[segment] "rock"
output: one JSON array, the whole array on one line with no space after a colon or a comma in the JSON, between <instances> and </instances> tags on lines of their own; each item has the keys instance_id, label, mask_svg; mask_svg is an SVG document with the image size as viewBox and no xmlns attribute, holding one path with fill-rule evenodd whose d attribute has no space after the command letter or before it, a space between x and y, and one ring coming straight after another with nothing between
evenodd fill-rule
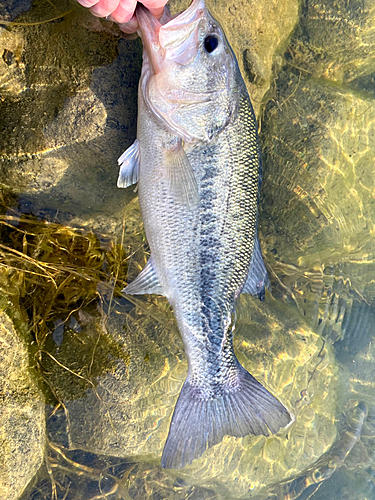
<instances>
[{"instance_id":1,"label":"rock","mask_svg":"<svg viewBox=\"0 0 375 500\"><path fill-rule=\"evenodd\" d=\"M30 374L28 353L25 344L20 338L11 320L4 311L0 311L0 468L0 497L4 500L17 500L36 473L43 462L45 442L45 427L44 398Z\"/></svg>"},{"instance_id":2,"label":"rock","mask_svg":"<svg viewBox=\"0 0 375 500\"><path fill-rule=\"evenodd\" d=\"M262 151L265 168L261 205L261 228L267 260L282 284L283 294L295 302L307 319L321 332L332 336L333 340L340 338L342 323L350 313L353 301L365 300L371 305L375 298L375 284L367 278L375 272L373 257L375 213L375 186L373 174L375 155L372 145L375 139L375 101L365 93L337 87L323 80L318 81L304 76L284 72L279 75L277 99L269 104L264 114Z\"/></svg>"},{"instance_id":3,"label":"rock","mask_svg":"<svg viewBox=\"0 0 375 500\"><path fill-rule=\"evenodd\" d=\"M122 226L123 208L134 196L133 191L118 190L116 184L118 173L117 159L135 138L137 107L137 90L141 61L141 46L139 40L121 38L122 34L113 24L94 18L90 12L67 0L59 3L58 14L48 0L33 4L31 11L19 18L10 31L4 30L0 39L0 54L5 53L5 59L0 59L0 73L4 83L1 90L0 111L3 118L0 128L2 139L0 150L0 181L5 188L20 196L21 210L46 215L56 221L70 222L73 216L84 226L87 219L111 219L116 227Z\"/></svg>"},{"instance_id":4,"label":"rock","mask_svg":"<svg viewBox=\"0 0 375 500\"><path fill-rule=\"evenodd\" d=\"M67 331L56 355L59 362L71 370L78 366L80 376L91 381L86 383L52 362L44 366L50 371L49 381L64 403L65 411L55 428L50 427L51 440L72 450L78 449L100 455L123 457L131 462L145 461L159 468L159 461L167 435L172 412L187 371L186 361L181 340L165 300L157 298L147 301L132 298L137 307L132 309L124 298L119 301L109 317L99 320L92 316L82 327L81 333ZM163 471L162 475L179 478L190 487L198 485L221 494L226 498L247 498L250 490L256 498L266 498L268 489L272 484L297 475L327 451L335 440L338 385L339 374L333 355L333 349L292 315L271 300L265 306L254 299L242 296L237 309L239 319L235 339L235 348L240 362L294 413L297 421L290 427L269 438L249 436L242 438L225 437L222 442L207 451L202 457L180 471ZM103 368L95 377L88 377L90 365L92 375L98 366Z\"/></svg>"},{"instance_id":5,"label":"rock","mask_svg":"<svg viewBox=\"0 0 375 500\"><path fill-rule=\"evenodd\" d=\"M25 43L25 39L21 33L17 33L0 28L0 54L2 51L2 56L0 60L0 69L1 93L5 99L12 98L9 96L16 96L26 89L25 65L22 61L22 54L24 50Z\"/></svg>"},{"instance_id":6,"label":"rock","mask_svg":"<svg viewBox=\"0 0 375 500\"><path fill-rule=\"evenodd\" d=\"M343 0L307 0L302 10L301 22L290 45L289 61L291 65L302 69L306 74L310 74L316 78L322 77L338 83L349 83L370 74L374 73L375 55L375 36L373 28L375 21L375 12L372 0L366 0L359 2L347 2Z\"/></svg>"}]
</instances>

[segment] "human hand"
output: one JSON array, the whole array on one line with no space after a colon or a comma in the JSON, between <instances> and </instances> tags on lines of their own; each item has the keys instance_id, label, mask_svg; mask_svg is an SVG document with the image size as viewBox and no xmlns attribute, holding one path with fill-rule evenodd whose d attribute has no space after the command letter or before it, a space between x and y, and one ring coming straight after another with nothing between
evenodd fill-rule
<instances>
[{"instance_id":1,"label":"human hand","mask_svg":"<svg viewBox=\"0 0 375 500\"><path fill-rule=\"evenodd\" d=\"M137 4L137 0L77 0L83 7L89 7L91 11L95 16L102 17L106 17L110 20L118 23L121 29L126 32L129 33L136 31L138 27L138 24L135 18L134 13ZM160 18L164 11L164 7L168 0L143 0L141 3L156 17Z\"/></svg>"}]
</instances>

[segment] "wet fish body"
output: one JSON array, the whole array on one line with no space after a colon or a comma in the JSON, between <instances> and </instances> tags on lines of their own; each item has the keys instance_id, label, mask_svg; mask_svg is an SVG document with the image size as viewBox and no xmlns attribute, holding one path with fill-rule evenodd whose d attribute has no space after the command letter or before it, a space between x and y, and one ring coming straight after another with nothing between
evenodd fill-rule
<instances>
[{"instance_id":1,"label":"wet fish body","mask_svg":"<svg viewBox=\"0 0 375 500\"><path fill-rule=\"evenodd\" d=\"M123 292L132 294L157 293L165 295L172 306L187 354L189 371L176 405L162 459L162 466L169 468L182 467L201 455L207 448L221 441L224 435L242 436L275 433L293 419L287 409L240 365L233 351L232 339L234 330L233 314L235 301L241 292L251 293L263 299L268 280L257 235L257 216L261 174L261 165L256 123L251 103L234 55L219 24L209 13L202 0L195 0L187 10L172 20L166 13L161 25L142 5L136 9L144 50L144 59L140 84L137 139L119 160L121 166L118 185L123 188L138 181L139 199L146 235L151 251L151 257L144 270Z\"/></svg>"}]
</instances>

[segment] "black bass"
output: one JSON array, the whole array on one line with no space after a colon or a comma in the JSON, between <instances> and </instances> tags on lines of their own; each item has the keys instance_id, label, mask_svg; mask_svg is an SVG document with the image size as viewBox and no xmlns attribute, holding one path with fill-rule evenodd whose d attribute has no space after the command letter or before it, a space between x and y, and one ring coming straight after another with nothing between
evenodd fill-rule
<instances>
[{"instance_id":1,"label":"black bass","mask_svg":"<svg viewBox=\"0 0 375 500\"><path fill-rule=\"evenodd\" d=\"M261 165L256 122L250 100L235 57L218 22L211 16L202 0L194 0L188 9L173 19L166 12L160 22L138 3L136 14L144 48L142 73L139 88L138 131L136 142L119 158L120 170L118 186L125 187L138 182L139 201L147 239L151 250L151 256L143 271L123 292L130 294L164 294L173 308L188 360L188 374L175 408L161 462L165 468L180 468L202 455L205 450L221 441L224 436L266 435L288 425L293 418L286 408L242 367L234 354L232 340L234 329L233 315L235 301L242 292L256 294L263 300L268 279L257 236L257 216L261 174Z\"/></svg>"}]
</instances>

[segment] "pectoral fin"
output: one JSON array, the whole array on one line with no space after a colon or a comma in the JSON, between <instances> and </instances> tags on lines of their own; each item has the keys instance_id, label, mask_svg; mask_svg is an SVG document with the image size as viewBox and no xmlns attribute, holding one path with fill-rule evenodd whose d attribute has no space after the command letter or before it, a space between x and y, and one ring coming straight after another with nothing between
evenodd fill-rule
<instances>
[{"instance_id":1,"label":"pectoral fin","mask_svg":"<svg viewBox=\"0 0 375 500\"><path fill-rule=\"evenodd\" d=\"M139 142L137 138L132 145L122 154L118 160L118 164L120 165L120 170L118 179L117 183L117 187L121 188L125 188L129 186L138 182L139 176L140 155Z\"/></svg>"},{"instance_id":2,"label":"pectoral fin","mask_svg":"<svg viewBox=\"0 0 375 500\"><path fill-rule=\"evenodd\" d=\"M248 293L254 296L258 296L261 301L265 301L265 288L268 288L270 291L270 282L266 268L263 259L260 246L259 237L257 236L255 241L253 253L248 275L247 279L241 293Z\"/></svg>"},{"instance_id":3,"label":"pectoral fin","mask_svg":"<svg viewBox=\"0 0 375 500\"><path fill-rule=\"evenodd\" d=\"M168 187L171 194L175 197L178 202L191 208L197 205L199 199L197 182L191 165L183 147L182 141L180 138L176 138L164 148L164 169L165 175L168 181Z\"/></svg>"},{"instance_id":4,"label":"pectoral fin","mask_svg":"<svg viewBox=\"0 0 375 500\"><path fill-rule=\"evenodd\" d=\"M140 273L135 280L123 289L122 292L126 294L136 295L143 294L157 294L164 295L163 290L158 278L155 265L152 257L152 255L144 268Z\"/></svg>"}]
</instances>

